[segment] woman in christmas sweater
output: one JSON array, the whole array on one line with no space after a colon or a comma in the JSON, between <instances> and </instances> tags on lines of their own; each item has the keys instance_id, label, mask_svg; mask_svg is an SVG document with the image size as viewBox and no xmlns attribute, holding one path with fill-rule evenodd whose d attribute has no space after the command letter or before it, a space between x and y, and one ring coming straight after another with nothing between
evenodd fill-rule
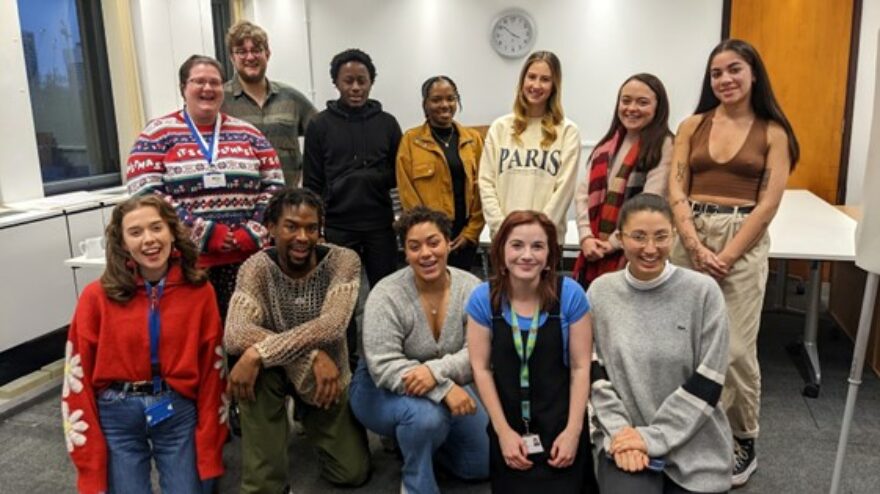
<instances>
[{"instance_id":1,"label":"woman in christmas sweater","mask_svg":"<svg viewBox=\"0 0 880 494\"><path fill-rule=\"evenodd\" d=\"M565 236L567 212L573 196L580 153L580 138L577 126L565 117L561 105L561 64L554 53L546 51L538 51L529 56L521 71L512 113L499 118L493 122L487 134L479 168L479 186L485 220L493 237L508 214L517 210L535 210L545 213L556 226L558 243L562 244Z\"/></svg>"},{"instance_id":2,"label":"woman in christmas sweater","mask_svg":"<svg viewBox=\"0 0 880 494\"><path fill-rule=\"evenodd\" d=\"M216 291L221 314L224 318L235 284L236 275L241 263L268 243L268 234L262 223L262 216L272 192L285 186L278 156L267 139L252 124L219 112L224 98L221 66L214 58L193 54L179 68L180 92L184 99L184 108L149 122L134 144L127 163L127 186L130 194L137 195L153 193L161 195L173 205L178 215L191 230L191 237L198 249L200 266L208 268L208 276Z\"/></svg>"},{"instance_id":3,"label":"woman in christmas sweater","mask_svg":"<svg viewBox=\"0 0 880 494\"><path fill-rule=\"evenodd\" d=\"M69 329L62 395L62 407L66 444L78 473L77 491L84 493L150 494L150 460L156 462L162 492L196 493L223 473L222 448L227 435L225 405L221 397L224 386L221 343L222 327L212 286L203 270L196 268L197 250L173 208L158 196L134 196L116 207L107 230L107 267L100 280L88 285L81 295Z\"/></svg>"}]
</instances>

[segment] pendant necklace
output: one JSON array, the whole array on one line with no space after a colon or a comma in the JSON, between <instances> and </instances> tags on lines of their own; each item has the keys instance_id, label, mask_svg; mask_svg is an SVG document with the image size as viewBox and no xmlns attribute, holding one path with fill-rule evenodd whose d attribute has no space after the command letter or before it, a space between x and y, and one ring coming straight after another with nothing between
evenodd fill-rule
<instances>
[{"instance_id":1,"label":"pendant necklace","mask_svg":"<svg viewBox=\"0 0 880 494\"><path fill-rule=\"evenodd\" d=\"M436 141L441 144L446 148L449 148L452 140L454 136L454 129L450 131L449 137L444 141L432 127L431 132Z\"/></svg>"}]
</instances>

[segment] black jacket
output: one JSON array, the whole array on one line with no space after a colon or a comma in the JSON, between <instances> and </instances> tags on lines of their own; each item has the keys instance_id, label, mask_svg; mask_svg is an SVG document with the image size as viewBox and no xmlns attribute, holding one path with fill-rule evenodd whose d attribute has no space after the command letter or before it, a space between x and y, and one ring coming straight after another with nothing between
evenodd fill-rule
<instances>
[{"instance_id":1,"label":"black jacket","mask_svg":"<svg viewBox=\"0 0 880 494\"><path fill-rule=\"evenodd\" d=\"M360 108L347 107L338 101L329 101L325 109L312 118L305 135L303 170L303 185L319 194L324 199L326 226L355 231L365 231L389 228L393 221L393 214L390 190L396 186L395 171L395 159L401 135L399 124L393 116L383 111L380 102L370 99Z\"/></svg>"}]
</instances>

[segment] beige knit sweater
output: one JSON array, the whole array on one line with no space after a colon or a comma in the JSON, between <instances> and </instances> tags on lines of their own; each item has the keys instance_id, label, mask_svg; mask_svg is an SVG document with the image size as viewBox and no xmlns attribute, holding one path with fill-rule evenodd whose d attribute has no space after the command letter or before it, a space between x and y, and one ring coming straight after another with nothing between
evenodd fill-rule
<instances>
[{"instance_id":1,"label":"beige knit sweater","mask_svg":"<svg viewBox=\"0 0 880 494\"><path fill-rule=\"evenodd\" d=\"M357 254L348 249L329 244L318 245L320 260L314 270L303 278L293 279L284 273L273 258L275 251L271 249L255 254L242 265L238 274L236 289L231 299L227 319L224 339L227 352L233 355L241 354L253 345L261 356L264 367L282 366L300 397L309 404L314 404L315 380L312 367L317 350L323 350L334 360L340 372L340 386L347 387L351 377L348 362L346 330L357 300L360 280L360 262Z\"/></svg>"}]
</instances>

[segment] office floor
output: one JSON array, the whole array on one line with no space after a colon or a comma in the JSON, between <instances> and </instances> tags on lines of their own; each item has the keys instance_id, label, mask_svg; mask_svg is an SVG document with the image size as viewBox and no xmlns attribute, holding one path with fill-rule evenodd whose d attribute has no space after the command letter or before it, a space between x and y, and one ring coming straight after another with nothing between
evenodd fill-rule
<instances>
[{"instance_id":1,"label":"office floor","mask_svg":"<svg viewBox=\"0 0 880 494\"><path fill-rule=\"evenodd\" d=\"M800 336L803 318L793 315L765 313L758 346L763 374L763 404L761 420L762 431L758 446L759 467L749 484L736 493L823 493L829 490L846 391L852 348L850 340L823 318L820 330L819 345L823 376L823 385L818 400L801 397L803 381L785 346ZM68 459L62 438L59 397L54 394L42 398L24 409L0 419L0 492L57 493L74 491L74 471ZM861 388L848 451L842 492L853 494L875 494L880 492L880 394L880 382L871 371L867 371ZM399 493L399 461L394 454L385 452L375 437L371 438L374 470L370 483L359 489L337 489L318 478L315 455L311 453L303 436L293 435L290 444L293 491L297 493ZM229 469L220 486L223 493L237 492L240 455L237 440L226 447L225 456ZM441 475L440 486L443 492L464 494L489 492L488 483L468 484ZM797 304L803 297L791 296L790 302Z\"/></svg>"}]
</instances>

